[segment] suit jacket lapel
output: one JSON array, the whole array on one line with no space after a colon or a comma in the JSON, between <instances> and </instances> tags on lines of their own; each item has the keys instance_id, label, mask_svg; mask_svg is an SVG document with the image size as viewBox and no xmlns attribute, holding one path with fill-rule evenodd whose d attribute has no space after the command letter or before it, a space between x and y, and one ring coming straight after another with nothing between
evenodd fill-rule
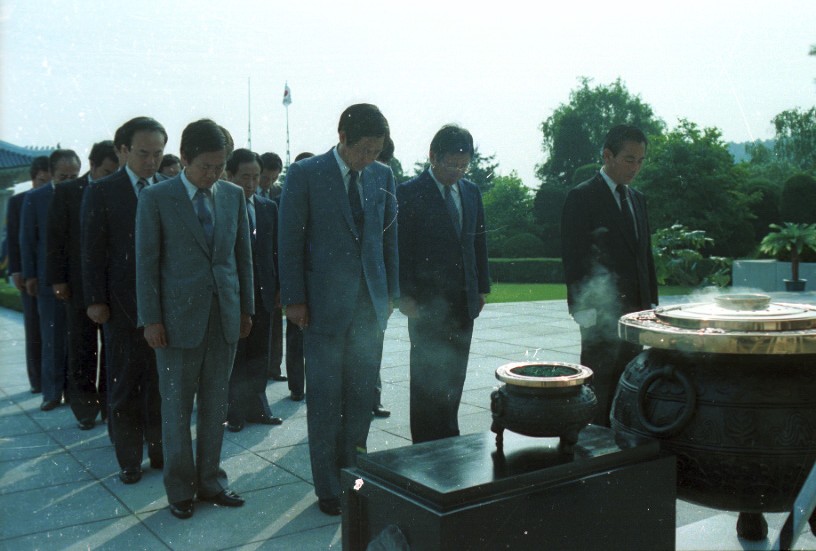
<instances>
[{"instance_id":1,"label":"suit jacket lapel","mask_svg":"<svg viewBox=\"0 0 816 551\"><path fill-rule=\"evenodd\" d=\"M359 237L353 218L343 175L334 155L334 151L330 150L326 155L327 168L327 180L329 187L329 195L336 204L339 204L344 218L350 230L354 235Z\"/></svg>"},{"instance_id":2,"label":"suit jacket lapel","mask_svg":"<svg viewBox=\"0 0 816 551\"><path fill-rule=\"evenodd\" d=\"M172 184L171 193L174 205L182 222L193 235L196 240L209 257L211 252L207 244L205 234L200 222L195 212L195 208L189 198L185 187L179 176L178 180ZM218 218L216 214L216 222Z\"/></svg>"},{"instance_id":3,"label":"suit jacket lapel","mask_svg":"<svg viewBox=\"0 0 816 551\"><path fill-rule=\"evenodd\" d=\"M633 234L631 230L627 231L625 227L626 220L616 200L603 177L599 173L596 176L596 185L599 189L605 208L615 215L611 216L615 221L618 230L623 236L623 238L629 248L635 253L637 249L636 243ZM630 192L629 197L633 195ZM637 220L637 214L635 219Z\"/></svg>"}]
</instances>

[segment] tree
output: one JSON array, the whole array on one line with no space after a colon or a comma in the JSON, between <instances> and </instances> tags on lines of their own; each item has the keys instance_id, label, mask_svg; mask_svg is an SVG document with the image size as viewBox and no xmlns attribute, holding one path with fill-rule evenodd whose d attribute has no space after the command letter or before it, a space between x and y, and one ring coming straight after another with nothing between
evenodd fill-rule
<instances>
[{"instance_id":1,"label":"tree","mask_svg":"<svg viewBox=\"0 0 816 551\"><path fill-rule=\"evenodd\" d=\"M651 227L655 230L679 224L697 230L704 230L707 236L714 240L711 253L723 256L736 257L748 254L755 246L751 209L758 196L746 193L742 188L740 178L745 174L735 164L717 128L700 128L692 122L682 119L674 130L652 140L644 166L634 185L644 192L648 201Z\"/></svg>"},{"instance_id":2,"label":"tree","mask_svg":"<svg viewBox=\"0 0 816 551\"><path fill-rule=\"evenodd\" d=\"M802 254L808 250L816 251L816 224L801 224L787 222L782 226L775 224L769 225L772 231L763 238L760 247L761 252L775 256L789 255L791 264L792 281L799 281L799 264Z\"/></svg>"},{"instance_id":3,"label":"tree","mask_svg":"<svg viewBox=\"0 0 816 551\"><path fill-rule=\"evenodd\" d=\"M780 113L772 120L776 131L776 140L774 151L780 160L788 162L801 171L806 172L816 172L816 106L807 110L797 109L786 110Z\"/></svg>"},{"instance_id":4,"label":"tree","mask_svg":"<svg viewBox=\"0 0 816 551\"><path fill-rule=\"evenodd\" d=\"M502 256L505 241L509 238L521 233L536 233L532 215L533 195L531 190L525 186L514 170L509 176L495 176L492 180L492 187L483 196L486 224L488 231L488 249L493 257Z\"/></svg>"},{"instance_id":5,"label":"tree","mask_svg":"<svg viewBox=\"0 0 816 551\"><path fill-rule=\"evenodd\" d=\"M816 222L816 179L807 174L797 174L786 180L782 189L779 207L781 219L786 222L810 224Z\"/></svg>"},{"instance_id":6,"label":"tree","mask_svg":"<svg viewBox=\"0 0 816 551\"><path fill-rule=\"evenodd\" d=\"M563 184L567 184L572 181L573 173L577 168L599 160L604 137L610 128L619 124L631 124L640 128L647 136L658 135L663 132L665 124L653 114L652 108L637 96L630 93L620 79L608 85L590 86L592 80L581 76L579 87L571 92L568 103L560 105L540 126L543 137L542 148L548 159L537 167L537 176L543 182L554 179Z\"/></svg>"}]
</instances>

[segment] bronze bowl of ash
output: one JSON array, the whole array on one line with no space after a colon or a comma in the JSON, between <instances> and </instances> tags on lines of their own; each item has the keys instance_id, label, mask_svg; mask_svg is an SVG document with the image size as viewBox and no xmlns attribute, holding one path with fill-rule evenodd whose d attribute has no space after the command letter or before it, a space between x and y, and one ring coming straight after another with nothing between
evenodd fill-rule
<instances>
[{"instance_id":1,"label":"bronze bowl of ash","mask_svg":"<svg viewBox=\"0 0 816 551\"><path fill-rule=\"evenodd\" d=\"M770 296L758 294L719 295L714 301L671 306L625 315L619 319L619 335L625 340L648 347L627 366L619 382L611 413L611 427L621 433L658 438L663 449L677 455L679 497L709 507L740 512L737 528L738 536L754 540L766 538L767 525L762 512L789 511L816 458L816 306L771 302Z\"/></svg>"},{"instance_id":2,"label":"bronze bowl of ash","mask_svg":"<svg viewBox=\"0 0 816 551\"><path fill-rule=\"evenodd\" d=\"M496 433L497 448L501 453L503 446L503 433L505 429L527 436L538 437L560 437L559 450L564 453L572 453L580 432L593 418L597 404L597 399L591 387L586 384L591 378L593 372L588 368L580 365L560 362L518 362L503 365L496 370L495 377L505 384L491 393L492 431Z\"/></svg>"}]
</instances>

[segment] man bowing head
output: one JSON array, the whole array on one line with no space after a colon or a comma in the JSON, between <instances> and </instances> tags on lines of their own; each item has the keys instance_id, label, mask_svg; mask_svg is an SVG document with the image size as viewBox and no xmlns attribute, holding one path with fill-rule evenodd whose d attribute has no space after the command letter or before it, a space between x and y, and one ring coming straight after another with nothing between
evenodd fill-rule
<instances>
[{"instance_id":1,"label":"man bowing head","mask_svg":"<svg viewBox=\"0 0 816 551\"><path fill-rule=\"evenodd\" d=\"M145 339L156 352L162 403L163 435L165 456L164 481L171 512L179 518L189 518L193 513L193 497L230 507L243 505L243 500L224 486L218 476L224 425L226 420L229 376L239 338L249 334L254 306L252 261L248 221L243 190L239 186L219 179L231 149L230 140L224 129L211 120L203 119L186 126L181 139L181 158L185 168L179 175L146 189L139 200L136 237L137 291L139 318L145 329ZM193 454L190 423L194 396L198 404L196 450Z\"/></svg>"}]
</instances>

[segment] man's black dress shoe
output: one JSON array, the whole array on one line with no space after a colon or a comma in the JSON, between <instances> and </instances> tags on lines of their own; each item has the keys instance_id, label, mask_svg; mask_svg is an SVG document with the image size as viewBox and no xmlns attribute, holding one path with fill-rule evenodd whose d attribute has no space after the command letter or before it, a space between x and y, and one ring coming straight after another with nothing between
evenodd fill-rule
<instances>
[{"instance_id":1,"label":"man's black dress shoe","mask_svg":"<svg viewBox=\"0 0 816 551\"><path fill-rule=\"evenodd\" d=\"M289 379L285 376L281 375L272 375L270 378L271 380L279 382L287 381Z\"/></svg>"},{"instance_id":2,"label":"man's black dress shoe","mask_svg":"<svg viewBox=\"0 0 816 551\"><path fill-rule=\"evenodd\" d=\"M40 406L41 411L50 411L56 408L61 404L60 400L52 400L50 401L43 401Z\"/></svg>"},{"instance_id":3,"label":"man's black dress shoe","mask_svg":"<svg viewBox=\"0 0 816 551\"><path fill-rule=\"evenodd\" d=\"M342 514L341 506L339 498L322 498L324 499L319 499L318 504L319 508L324 514L332 516L338 516Z\"/></svg>"},{"instance_id":4,"label":"man's black dress shoe","mask_svg":"<svg viewBox=\"0 0 816 551\"><path fill-rule=\"evenodd\" d=\"M264 416L246 420L251 423L269 425L280 425L284 422L280 417L270 416Z\"/></svg>"},{"instance_id":5,"label":"man's black dress shoe","mask_svg":"<svg viewBox=\"0 0 816 551\"><path fill-rule=\"evenodd\" d=\"M78 428L83 431L92 429L95 425L95 423L93 419L89 420L85 419L86 420L82 420L78 421Z\"/></svg>"},{"instance_id":6,"label":"man's black dress shoe","mask_svg":"<svg viewBox=\"0 0 816 551\"><path fill-rule=\"evenodd\" d=\"M176 517L180 519L188 519L193 516L194 508L193 500L185 500L178 502L169 504L170 512Z\"/></svg>"},{"instance_id":7,"label":"man's black dress shoe","mask_svg":"<svg viewBox=\"0 0 816 551\"><path fill-rule=\"evenodd\" d=\"M219 506L232 507L239 507L244 505L245 500L231 490L226 489L221 492L213 496L199 496L200 500L212 503Z\"/></svg>"},{"instance_id":8,"label":"man's black dress shoe","mask_svg":"<svg viewBox=\"0 0 816 551\"><path fill-rule=\"evenodd\" d=\"M290 392L290 399L297 402L301 401L305 398L303 393L296 393L292 392L291 394Z\"/></svg>"},{"instance_id":9,"label":"man's black dress shoe","mask_svg":"<svg viewBox=\"0 0 816 551\"><path fill-rule=\"evenodd\" d=\"M233 432L240 432L244 427L245 426L241 423L235 423L227 422L226 427L228 431Z\"/></svg>"},{"instance_id":10,"label":"man's black dress shoe","mask_svg":"<svg viewBox=\"0 0 816 551\"><path fill-rule=\"evenodd\" d=\"M133 470L129 469L124 469L120 471L119 476L120 480L125 484L134 484L140 481L142 477L142 473L141 469L137 469Z\"/></svg>"},{"instance_id":11,"label":"man's black dress shoe","mask_svg":"<svg viewBox=\"0 0 816 551\"><path fill-rule=\"evenodd\" d=\"M390 416L391 412L383 407L380 403L372 409L372 413L375 417L382 418L386 418Z\"/></svg>"},{"instance_id":12,"label":"man's black dress shoe","mask_svg":"<svg viewBox=\"0 0 816 551\"><path fill-rule=\"evenodd\" d=\"M31 386L30 391L33 394L37 394L41 393L41 388L37 387L32 387Z\"/></svg>"}]
</instances>

